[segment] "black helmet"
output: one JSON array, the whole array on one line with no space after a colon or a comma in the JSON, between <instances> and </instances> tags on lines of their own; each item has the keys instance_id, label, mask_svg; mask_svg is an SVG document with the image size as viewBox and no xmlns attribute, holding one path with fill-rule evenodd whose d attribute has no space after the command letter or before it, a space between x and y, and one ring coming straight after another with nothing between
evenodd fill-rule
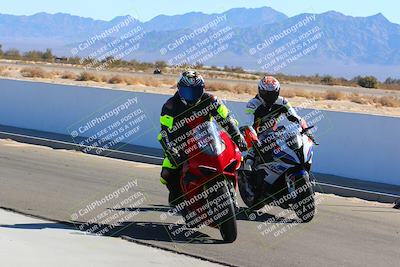
<instances>
[{"instance_id":1,"label":"black helmet","mask_svg":"<svg viewBox=\"0 0 400 267\"><path fill-rule=\"evenodd\" d=\"M271 76L264 76L260 81L258 85L258 93L259 97L261 97L267 105L272 105L277 99L279 95L280 91L280 85L279 81L275 78Z\"/></svg>"},{"instance_id":2,"label":"black helmet","mask_svg":"<svg viewBox=\"0 0 400 267\"><path fill-rule=\"evenodd\" d=\"M182 100L185 104L189 104L192 105L197 103L200 99L204 93L204 91L205 85L204 80L201 75L197 72L193 71L184 71L178 81L177 85L178 89L178 92Z\"/></svg>"}]
</instances>

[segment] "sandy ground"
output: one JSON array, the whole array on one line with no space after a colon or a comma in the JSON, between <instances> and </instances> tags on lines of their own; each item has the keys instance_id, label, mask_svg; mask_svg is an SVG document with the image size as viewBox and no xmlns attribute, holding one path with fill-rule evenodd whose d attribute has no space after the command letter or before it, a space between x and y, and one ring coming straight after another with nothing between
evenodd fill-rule
<instances>
[{"instance_id":1,"label":"sandy ground","mask_svg":"<svg viewBox=\"0 0 400 267\"><path fill-rule=\"evenodd\" d=\"M222 266L209 262L200 260L186 256L122 240L122 239L110 237L102 237L94 235L86 234L66 225L34 218L0 209L0 219L1 223L0 228L0 256L2 260L2 266L29 266L33 267L38 266L108 266L194 266Z\"/></svg>"},{"instance_id":2,"label":"sandy ground","mask_svg":"<svg viewBox=\"0 0 400 267\"><path fill-rule=\"evenodd\" d=\"M27 66L32 66L32 64L18 64L1 61L0 66L8 66L5 71L0 72L0 77L20 80L24 80L51 83L103 88L108 89L133 91L162 94L171 95L175 93L175 89L170 86L165 84L157 87L138 85L114 84L109 84L105 82L79 81L57 78L48 79L38 78L29 78L23 77L20 73L20 69ZM295 106L301 106L307 108L368 114L392 116L400 116L400 107L386 107L379 105L354 103L348 100L325 100L311 101L303 97L293 97L287 99ZM354 92L361 95L376 96L389 96L400 97L400 92L387 90L346 87L340 86L331 86L291 83L287 83L282 86L284 90L290 91L299 89L312 92L340 91L345 93ZM225 91L213 91L212 93L225 100L229 100L246 102L255 95L241 94ZM118 74L145 77L150 77L162 80L164 79L169 80L174 79L175 75L163 75L157 76L146 73L132 73L116 71L103 71L98 74L105 75L113 75ZM67 71L76 73L80 73L84 69L63 65L35 64L48 71L63 72ZM208 79L217 82L224 82L232 84L247 83L256 85L256 81L242 80L236 80Z\"/></svg>"}]
</instances>

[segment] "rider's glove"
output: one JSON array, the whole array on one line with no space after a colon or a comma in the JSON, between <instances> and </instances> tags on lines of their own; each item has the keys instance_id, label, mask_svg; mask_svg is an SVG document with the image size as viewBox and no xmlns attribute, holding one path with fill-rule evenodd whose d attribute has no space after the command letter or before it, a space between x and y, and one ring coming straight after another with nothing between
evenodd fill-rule
<instances>
[{"instance_id":1,"label":"rider's glove","mask_svg":"<svg viewBox=\"0 0 400 267\"><path fill-rule=\"evenodd\" d=\"M239 135L235 136L235 138L233 140L238 147L241 152L246 151L247 151L248 147L247 148L247 144L244 138L240 133Z\"/></svg>"},{"instance_id":2,"label":"rider's glove","mask_svg":"<svg viewBox=\"0 0 400 267\"><path fill-rule=\"evenodd\" d=\"M315 138L311 131L309 130L308 130L303 133L316 145L318 145L318 144L315 140Z\"/></svg>"},{"instance_id":3,"label":"rider's glove","mask_svg":"<svg viewBox=\"0 0 400 267\"><path fill-rule=\"evenodd\" d=\"M313 132L307 131L305 134L312 140L314 140L315 139L313 134L311 133Z\"/></svg>"}]
</instances>

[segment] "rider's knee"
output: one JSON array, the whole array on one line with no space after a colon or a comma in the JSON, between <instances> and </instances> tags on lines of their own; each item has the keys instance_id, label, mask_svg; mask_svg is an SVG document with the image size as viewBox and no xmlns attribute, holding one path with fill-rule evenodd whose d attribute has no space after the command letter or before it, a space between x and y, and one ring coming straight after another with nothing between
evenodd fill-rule
<instances>
[{"instance_id":1,"label":"rider's knee","mask_svg":"<svg viewBox=\"0 0 400 267\"><path fill-rule=\"evenodd\" d=\"M162 168L160 176L161 176L161 178L160 180L162 184L169 186L177 186L175 185L179 184L179 170L175 169L165 168L166 167Z\"/></svg>"},{"instance_id":2,"label":"rider's knee","mask_svg":"<svg viewBox=\"0 0 400 267\"><path fill-rule=\"evenodd\" d=\"M160 174L163 179L168 181L170 179L171 175L171 170L167 168L162 168L161 174Z\"/></svg>"}]
</instances>

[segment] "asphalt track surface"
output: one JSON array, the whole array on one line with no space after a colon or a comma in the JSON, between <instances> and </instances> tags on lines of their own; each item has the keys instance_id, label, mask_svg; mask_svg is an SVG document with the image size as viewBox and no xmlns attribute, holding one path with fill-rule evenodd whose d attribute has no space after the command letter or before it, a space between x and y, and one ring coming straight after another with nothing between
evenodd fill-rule
<instances>
[{"instance_id":1,"label":"asphalt track surface","mask_svg":"<svg viewBox=\"0 0 400 267\"><path fill-rule=\"evenodd\" d=\"M175 224L179 217L165 215L168 209L166 205L167 191L158 181L160 166L125 161L44 147L24 144L6 140L0 140L0 206L37 216L48 218L53 220L74 222L78 229L87 229L94 224L84 224L90 220L95 223L97 218L108 222L110 231L104 234L136 241L192 255L235 266L397 266L400 261L400 212L391 205L317 193L318 213L312 222L304 224L298 222L290 213L274 208L258 215L250 213L243 209L238 216L238 238L234 244L223 244L218 230L211 228L204 228L194 233L186 231L173 233L180 226ZM118 196L103 202L106 197L118 191ZM112 220L126 222L112 228ZM93 209L89 207L91 203L98 203ZM264 223L269 219L270 223Z\"/></svg>"}]
</instances>

